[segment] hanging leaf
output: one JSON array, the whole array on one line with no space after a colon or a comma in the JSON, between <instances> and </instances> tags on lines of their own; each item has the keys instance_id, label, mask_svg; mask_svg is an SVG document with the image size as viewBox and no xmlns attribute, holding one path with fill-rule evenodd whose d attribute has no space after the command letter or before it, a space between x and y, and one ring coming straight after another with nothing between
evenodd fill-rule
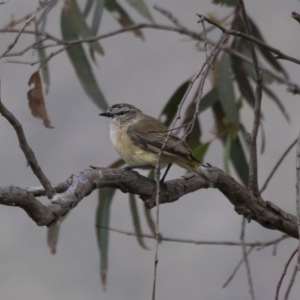
<instances>
[{"instance_id":1,"label":"hanging leaf","mask_svg":"<svg viewBox=\"0 0 300 300\"><path fill-rule=\"evenodd\" d=\"M78 5L76 0L66 0L64 7L64 11L67 17L69 22L78 35L79 35L86 39L95 37L95 35L92 31L88 26L85 20L85 18L80 9ZM92 47L94 51L95 51L101 55L105 55L103 49L98 41L96 41L88 44Z\"/></svg>"},{"instance_id":2,"label":"hanging leaf","mask_svg":"<svg viewBox=\"0 0 300 300\"><path fill-rule=\"evenodd\" d=\"M94 3L94 0L87 0L86 3L84 10L83 15L85 18L88 16L91 10Z\"/></svg>"},{"instance_id":3,"label":"hanging leaf","mask_svg":"<svg viewBox=\"0 0 300 300\"><path fill-rule=\"evenodd\" d=\"M99 196L98 205L96 213L96 232L98 245L100 252L100 276L103 290L106 290L107 283L108 261L109 234L109 224L110 206L114 195L116 190L109 188L103 188L99 190Z\"/></svg>"},{"instance_id":4,"label":"hanging leaf","mask_svg":"<svg viewBox=\"0 0 300 300\"><path fill-rule=\"evenodd\" d=\"M232 141L232 135L230 133L226 135L225 141L225 145L224 149L223 162L225 171L229 174L230 173L229 164L230 155L231 151Z\"/></svg>"},{"instance_id":5,"label":"hanging leaf","mask_svg":"<svg viewBox=\"0 0 300 300\"><path fill-rule=\"evenodd\" d=\"M186 81L177 88L177 89L168 101L163 110L161 114L160 115L160 119L162 116L166 116L167 118L164 122L164 124L168 127L169 127L173 120L177 112L178 106L180 103L188 87L190 80Z\"/></svg>"},{"instance_id":6,"label":"hanging leaf","mask_svg":"<svg viewBox=\"0 0 300 300\"><path fill-rule=\"evenodd\" d=\"M153 22L153 19L148 8L146 4L143 0L126 0L137 12L145 18L152 22Z\"/></svg>"},{"instance_id":7,"label":"hanging leaf","mask_svg":"<svg viewBox=\"0 0 300 300\"><path fill-rule=\"evenodd\" d=\"M108 106L104 97L98 86L97 82L95 78L91 67L83 49L82 45L78 44L67 49L68 55L75 69L76 74L83 88L86 93L90 98L100 109L107 110ZM64 10L62 10L61 19L61 25L62 35L65 40L74 40L78 39L78 35L69 22L66 15Z\"/></svg>"},{"instance_id":8,"label":"hanging leaf","mask_svg":"<svg viewBox=\"0 0 300 300\"><path fill-rule=\"evenodd\" d=\"M249 178L249 169L247 160L242 146L238 136L236 136L231 142L231 150L230 157L234 167L237 173L244 184L246 186L248 186Z\"/></svg>"},{"instance_id":9,"label":"hanging leaf","mask_svg":"<svg viewBox=\"0 0 300 300\"><path fill-rule=\"evenodd\" d=\"M270 99L274 101L278 108L281 112L287 121L288 122L290 122L290 118L287 112L286 111L284 106L282 102L272 90L263 85L263 87L262 85L263 90Z\"/></svg>"},{"instance_id":10,"label":"hanging leaf","mask_svg":"<svg viewBox=\"0 0 300 300\"><path fill-rule=\"evenodd\" d=\"M254 108L255 104L255 96L247 76L247 74L244 68L243 67L243 61L237 57L233 55L231 55L231 63L232 69L235 75L235 79L237 82L240 92L251 107Z\"/></svg>"},{"instance_id":11,"label":"hanging leaf","mask_svg":"<svg viewBox=\"0 0 300 300\"><path fill-rule=\"evenodd\" d=\"M263 56L269 63L274 69L282 73L285 77L286 78L288 78L288 76L286 72L279 62L275 59L273 55L269 50L262 46L258 46L258 48ZM259 29L251 18L249 16L249 21L252 33L254 37L263 42L266 43Z\"/></svg>"},{"instance_id":12,"label":"hanging leaf","mask_svg":"<svg viewBox=\"0 0 300 300\"><path fill-rule=\"evenodd\" d=\"M148 250L150 249L146 246L142 237L142 233L139 215L138 212L137 204L136 202L135 195L131 194L129 194L129 201L131 214L135 232L137 240L139 244L143 249Z\"/></svg>"},{"instance_id":13,"label":"hanging leaf","mask_svg":"<svg viewBox=\"0 0 300 300\"><path fill-rule=\"evenodd\" d=\"M144 212L146 219L146 221L151 232L154 238L155 237L156 237L155 223L153 219L151 214L151 210L146 208L146 206L144 206ZM151 170L148 175L148 178L154 180L154 170ZM162 241L162 235L163 234L159 233L158 240L159 243L163 242Z\"/></svg>"},{"instance_id":14,"label":"hanging leaf","mask_svg":"<svg viewBox=\"0 0 300 300\"><path fill-rule=\"evenodd\" d=\"M265 150L266 138L265 131L264 129L263 122L260 122L260 126L259 128L261 132L261 147L260 154L263 154Z\"/></svg>"},{"instance_id":15,"label":"hanging leaf","mask_svg":"<svg viewBox=\"0 0 300 300\"><path fill-rule=\"evenodd\" d=\"M255 71L253 65L251 65L247 63L243 62L243 67L247 74L250 75L253 80L254 82L256 77ZM274 82L274 78L273 78L269 75L266 73L265 72L262 79L263 85L267 85L272 83Z\"/></svg>"},{"instance_id":16,"label":"hanging leaf","mask_svg":"<svg viewBox=\"0 0 300 300\"><path fill-rule=\"evenodd\" d=\"M108 0L110 1L105 1L105 6L108 11L112 13L112 15L122 27L126 28L127 27L134 25L134 23L124 9L114 0ZM133 31L135 35L143 40L145 39L143 34L141 30L138 29Z\"/></svg>"},{"instance_id":17,"label":"hanging leaf","mask_svg":"<svg viewBox=\"0 0 300 300\"><path fill-rule=\"evenodd\" d=\"M210 141L205 143L204 143L200 145L193 151L193 155L197 160L202 161L209 147L211 142Z\"/></svg>"},{"instance_id":18,"label":"hanging leaf","mask_svg":"<svg viewBox=\"0 0 300 300\"><path fill-rule=\"evenodd\" d=\"M57 218L55 221L53 221L47 229L47 244L50 249L51 254L56 254L57 245L58 241L61 224L69 214L69 211L67 214L62 217Z\"/></svg>"},{"instance_id":19,"label":"hanging leaf","mask_svg":"<svg viewBox=\"0 0 300 300\"><path fill-rule=\"evenodd\" d=\"M37 51L38 51L39 62L40 60L41 64L40 63L41 68L43 81L45 85L45 92L47 95L49 91L50 81L50 75L48 65L48 63L45 63L46 57L46 51L45 51L43 43L41 42ZM36 41L38 42L38 37L40 36L36 35Z\"/></svg>"},{"instance_id":20,"label":"hanging leaf","mask_svg":"<svg viewBox=\"0 0 300 300\"><path fill-rule=\"evenodd\" d=\"M231 66L230 58L228 54L223 54L217 66L217 76L218 74L217 86L218 94L221 105L229 122L237 127L239 124L239 118L238 107L237 109L235 98L232 77L231 79L230 72L230 64Z\"/></svg>"},{"instance_id":21,"label":"hanging leaf","mask_svg":"<svg viewBox=\"0 0 300 300\"><path fill-rule=\"evenodd\" d=\"M94 10L94 14L93 16L91 30L94 36L96 36L97 35L100 24L104 6L104 0L96 0L96 6Z\"/></svg>"},{"instance_id":22,"label":"hanging leaf","mask_svg":"<svg viewBox=\"0 0 300 300\"><path fill-rule=\"evenodd\" d=\"M29 86L34 85L34 87L29 90L27 94L27 95L29 101L29 105L32 115L37 118L43 120L43 123L46 128L53 128L49 119L47 112L43 94L41 78L40 79L39 71L35 71L31 76L28 83Z\"/></svg>"},{"instance_id":23,"label":"hanging leaf","mask_svg":"<svg viewBox=\"0 0 300 300\"><path fill-rule=\"evenodd\" d=\"M39 32L44 33L46 25L47 17L49 13L54 7L58 2L58 0L51 0L43 10L37 22L38 26Z\"/></svg>"},{"instance_id":24,"label":"hanging leaf","mask_svg":"<svg viewBox=\"0 0 300 300\"><path fill-rule=\"evenodd\" d=\"M196 148L199 145L202 132L201 133L201 128L200 123L198 119L199 118L196 118L193 129L189 135L187 136L186 141L186 142L189 146L192 149Z\"/></svg>"},{"instance_id":25,"label":"hanging leaf","mask_svg":"<svg viewBox=\"0 0 300 300\"><path fill-rule=\"evenodd\" d=\"M218 100L218 93L217 88L213 88L204 96L203 97L200 102L200 107L199 111L202 112L206 110L208 108L212 107Z\"/></svg>"},{"instance_id":26,"label":"hanging leaf","mask_svg":"<svg viewBox=\"0 0 300 300\"><path fill-rule=\"evenodd\" d=\"M213 4L217 4L229 6L235 6L237 5L237 1L235 0L213 0L212 2Z\"/></svg>"}]
</instances>

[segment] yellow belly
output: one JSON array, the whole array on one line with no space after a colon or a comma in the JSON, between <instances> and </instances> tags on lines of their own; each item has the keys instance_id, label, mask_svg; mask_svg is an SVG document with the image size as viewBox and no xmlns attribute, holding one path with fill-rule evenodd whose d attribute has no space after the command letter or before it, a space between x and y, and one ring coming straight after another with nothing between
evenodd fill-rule
<instances>
[{"instance_id":1,"label":"yellow belly","mask_svg":"<svg viewBox=\"0 0 300 300\"><path fill-rule=\"evenodd\" d=\"M122 134L116 134L114 130L110 130L110 138L113 145L115 149L123 160L128 164L132 166L139 166L141 167L146 166L150 166L155 167L157 160L157 155L154 153L145 151L132 143L128 136L126 132ZM161 164L161 168L165 167L168 164L162 161Z\"/></svg>"}]
</instances>

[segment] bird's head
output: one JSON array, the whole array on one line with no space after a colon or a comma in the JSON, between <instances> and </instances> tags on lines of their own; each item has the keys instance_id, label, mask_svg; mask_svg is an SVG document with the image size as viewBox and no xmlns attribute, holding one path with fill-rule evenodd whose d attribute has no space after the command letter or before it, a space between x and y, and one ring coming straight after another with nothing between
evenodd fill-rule
<instances>
[{"instance_id":1,"label":"bird's head","mask_svg":"<svg viewBox=\"0 0 300 300\"><path fill-rule=\"evenodd\" d=\"M109 107L107 111L98 115L103 116L104 116L108 118L109 122L112 123L122 125L135 119L139 114L143 113L138 109L132 105L124 103L120 104L116 104Z\"/></svg>"}]
</instances>

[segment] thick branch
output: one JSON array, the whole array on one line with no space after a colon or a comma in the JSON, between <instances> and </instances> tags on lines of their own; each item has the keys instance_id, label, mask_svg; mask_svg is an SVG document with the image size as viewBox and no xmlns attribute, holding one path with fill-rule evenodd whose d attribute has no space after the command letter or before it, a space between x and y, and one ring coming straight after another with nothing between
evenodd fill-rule
<instances>
[{"instance_id":1,"label":"thick branch","mask_svg":"<svg viewBox=\"0 0 300 300\"><path fill-rule=\"evenodd\" d=\"M0 188L0 204L17 206L22 207L37 224L41 226L48 225L60 216L64 215L73 208L87 195L97 188L109 187L116 188L125 193L131 193L139 195L142 200L149 209L155 207L156 187L156 182L140 175L135 172L118 169L100 168L102 169L88 169L74 175L64 184L56 185L63 189L69 185L69 187L65 192L58 194L56 200L46 205L39 202L34 196L41 195L41 188L35 189L36 188L23 189L15 187ZM280 231L290 236L298 239L297 221L295 216L289 214L270 202L254 196L249 190L223 171L214 167L203 168L203 170L218 190L224 194L233 205L237 213L244 216L249 220L254 220L264 227ZM207 186L206 182L200 178L197 174L191 173L182 177L164 183L160 189L160 204L171 203L178 200L186 194L194 192Z\"/></svg>"}]
</instances>

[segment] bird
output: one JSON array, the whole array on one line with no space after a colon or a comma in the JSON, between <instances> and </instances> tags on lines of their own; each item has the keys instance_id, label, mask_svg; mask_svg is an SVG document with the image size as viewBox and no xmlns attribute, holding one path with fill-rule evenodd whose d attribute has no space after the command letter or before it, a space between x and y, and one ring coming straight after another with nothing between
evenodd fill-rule
<instances>
[{"instance_id":1,"label":"bird","mask_svg":"<svg viewBox=\"0 0 300 300\"><path fill-rule=\"evenodd\" d=\"M164 145L160 160L160 168L168 167L161 181L163 183L168 171L173 163L189 171L195 171L209 186L213 186L211 180L199 169L200 163L192 154L192 151L186 143L179 137L173 134L168 133L168 128L161 122L155 118L142 113L142 111L134 106L126 103L113 104L107 111L99 114L107 118L110 126L110 139L114 148L120 156L128 165L125 169L129 170L137 168L144 169L153 169L156 167L158 155Z\"/></svg>"}]
</instances>

